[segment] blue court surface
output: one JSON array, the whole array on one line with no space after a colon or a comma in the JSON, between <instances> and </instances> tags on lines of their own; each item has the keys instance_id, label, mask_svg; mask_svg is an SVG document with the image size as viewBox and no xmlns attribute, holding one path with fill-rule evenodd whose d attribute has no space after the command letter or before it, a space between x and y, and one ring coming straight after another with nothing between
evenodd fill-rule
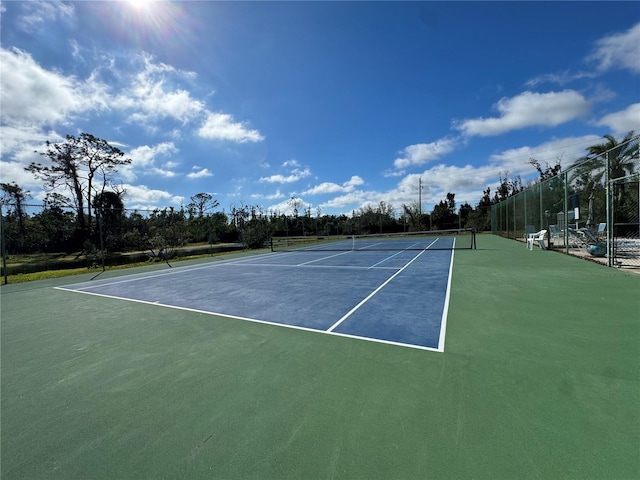
<instances>
[{"instance_id":1,"label":"blue court surface","mask_svg":"<svg viewBox=\"0 0 640 480\"><path fill-rule=\"evenodd\" d=\"M443 352L451 273L453 262L453 250L424 250L379 251L353 250L336 252L304 251L266 254L187 267L176 267L162 271L80 283L58 288L70 291L210 314L398 345Z\"/></svg>"}]
</instances>

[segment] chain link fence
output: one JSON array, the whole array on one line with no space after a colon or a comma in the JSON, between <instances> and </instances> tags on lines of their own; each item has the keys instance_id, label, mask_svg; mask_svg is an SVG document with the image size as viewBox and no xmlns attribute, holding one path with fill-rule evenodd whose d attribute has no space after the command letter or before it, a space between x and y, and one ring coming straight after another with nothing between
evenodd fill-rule
<instances>
[{"instance_id":1,"label":"chain link fence","mask_svg":"<svg viewBox=\"0 0 640 480\"><path fill-rule=\"evenodd\" d=\"M492 233L525 242L528 234L546 230L546 248L562 251L567 254L587 258L613 267L640 268L640 202L639 183L640 179L639 140L640 136L636 136L600 154L579 159L570 167L556 176L537 183L513 196L491 207Z\"/></svg>"}]
</instances>

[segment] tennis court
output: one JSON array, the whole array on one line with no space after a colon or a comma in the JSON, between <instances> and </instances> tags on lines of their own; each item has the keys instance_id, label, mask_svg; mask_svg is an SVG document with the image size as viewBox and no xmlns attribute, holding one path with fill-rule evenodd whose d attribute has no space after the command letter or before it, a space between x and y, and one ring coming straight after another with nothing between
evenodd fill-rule
<instances>
[{"instance_id":1,"label":"tennis court","mask_svg":"<svg viewBox=\"0 0 640 480\"><path fill-rule=\"evenodd\" d=\"M554 252L527 248L522 243L490 235L479 235L477 249L414 251L341 252L313 251L235 255L107 272L92 280L96 272L59 279L4 285L1 289L1 479L340 479L631 479L640 477L640 276ZM402 289L445 292L445 277L450 284L445 349L380 341L371 327L361 332L348 323L364 309L383 324L391 318L403 324L408 298L399 299ZM395 274L399 273L340 325L351 333L327 334L328 328ZM216 297L220 288L229 294Z\"/></svg>"},{"instance_id":2,"label":"tennis court","mask_svg":"<svg viewBox=\"0 0 640 480\"><path fill-rule=\"evenodd\" d=\"M353 238L314 246L308 245L285 252L216 263L204 266L175 268L161 273L136 275L116 280L98 280L60 287L64 290L193 311L326 333L439 351L443 351L455 237L440 238L390 235L369 237L355 246Z\"/></svg>"}]
</instances>

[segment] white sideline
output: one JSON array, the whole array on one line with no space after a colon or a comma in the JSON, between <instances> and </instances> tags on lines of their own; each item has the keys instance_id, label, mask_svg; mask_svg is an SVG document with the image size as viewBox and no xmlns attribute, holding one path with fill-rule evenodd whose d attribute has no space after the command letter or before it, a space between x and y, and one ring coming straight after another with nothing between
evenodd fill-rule
<instances>
[{"instance_id":1,"label":"white sideline","mask_svg":"<svg viewBox=\"0 0 640 480\"><path fill-rule=\"evenodd\" d=\"M370 294L348 312L328 329L327 332L331 332L335 329L363 305L368 301L390 282L403 271L412 263L424 253L435 241L428 246L414 257L395 273L379 286Z\"/></svg>"}]
</instances>

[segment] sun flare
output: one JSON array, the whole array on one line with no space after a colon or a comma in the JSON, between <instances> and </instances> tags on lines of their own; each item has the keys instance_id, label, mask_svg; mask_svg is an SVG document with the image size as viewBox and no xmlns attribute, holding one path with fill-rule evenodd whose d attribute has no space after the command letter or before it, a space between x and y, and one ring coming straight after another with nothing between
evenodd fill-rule
<instances>
[{"instance_id":1,"label":"sun flare","mask_svg":"<svg viewBox=\"0 0 640 480\"><path fill-rule=\"evenodd\" d=\"M148 8L150 3L153 1L149 0L126 0L126 4L127 2L132 8L137 9Z\"/></svg>"}]
</instances>

